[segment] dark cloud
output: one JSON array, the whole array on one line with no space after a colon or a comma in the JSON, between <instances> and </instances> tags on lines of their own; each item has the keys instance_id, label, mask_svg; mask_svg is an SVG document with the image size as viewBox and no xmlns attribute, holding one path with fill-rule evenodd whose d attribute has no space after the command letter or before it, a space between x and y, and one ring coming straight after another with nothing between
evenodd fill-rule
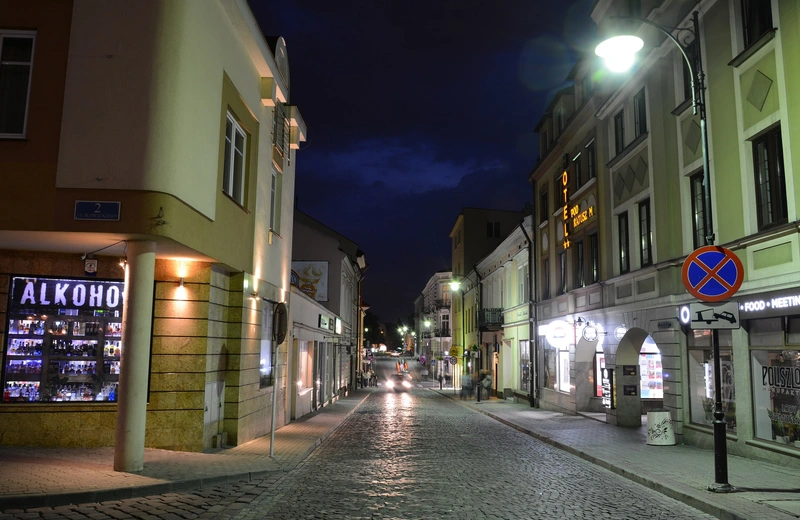
<instances>
[{"instance_id":1,"label":"dark cloud","mask_svg":"<svg viewBox=\"0 0 800 520\"><path fill-rule=\"evenodd\" d=\"M538 157L538 140L533 130L554 91L560 88L578 56L594 39L594 27L589 16L593 0L550 2L539 0L410 0L402 1L250 0L253 11L266 35L280 35L286 39L291 75L291 103L298 105L309 128L309 140L298 153L296 193L302 210L360 244L371 264L365 283L365 298L385 321L405 317L413 311L413 301L435 270L449 269L451 262L449 233L461 209L466 206L519 210L532 198L527 178Z\"/></svg>"}]
</instances>

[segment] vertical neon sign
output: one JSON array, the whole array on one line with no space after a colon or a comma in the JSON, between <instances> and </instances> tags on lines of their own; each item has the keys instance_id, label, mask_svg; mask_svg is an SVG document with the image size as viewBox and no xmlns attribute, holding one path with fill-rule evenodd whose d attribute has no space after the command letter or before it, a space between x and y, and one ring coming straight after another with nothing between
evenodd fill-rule
<instances>
[{"instance_id":1,"label":"vertical neon sign","mask_svg":"<svg viewBox=\"0 0 800 520\"><path fill-rule=\"evenodd\" d=\"M569 200L568 187L569 179L567 170L565 169L562 173L561 179L562 189L563 215L563 234L564 238L562 244L565 250L570 247L571 243L569 239L568 223L569 217Z\"/></svg>"}]
</instances>

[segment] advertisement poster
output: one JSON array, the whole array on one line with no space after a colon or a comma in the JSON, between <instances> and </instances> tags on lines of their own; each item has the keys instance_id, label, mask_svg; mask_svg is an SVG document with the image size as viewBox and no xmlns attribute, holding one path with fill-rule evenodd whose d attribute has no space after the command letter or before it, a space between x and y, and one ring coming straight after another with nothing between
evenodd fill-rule
<instances>
[{"instance_id":1,"label":"advertisement poster","mask_svg":"<svg viewBox=\"0 0 800 520\"><path fill-rule=\"evenodd\" d=\"M324 261L292 261L291 284L298 287L304 293L315 300L324 302L328 300L328 263Z\"/></svg>"}]
</instances>

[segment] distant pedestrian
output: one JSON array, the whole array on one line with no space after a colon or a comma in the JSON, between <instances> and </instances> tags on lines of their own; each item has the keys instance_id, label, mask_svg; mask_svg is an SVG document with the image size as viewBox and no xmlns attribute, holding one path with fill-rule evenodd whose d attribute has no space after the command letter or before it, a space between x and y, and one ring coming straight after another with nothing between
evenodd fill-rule
<instances>
[{"instance_id":1,"label":"distant pedestrian","mask_svg":"<svg viewBox=\"0 0 800 520\"><path fill-rule=\"evenodd\" d=\"M404 371L408 372L408 365L407 361L404 361L403 363L403 367Z\"/></svg>"}]
</instances>

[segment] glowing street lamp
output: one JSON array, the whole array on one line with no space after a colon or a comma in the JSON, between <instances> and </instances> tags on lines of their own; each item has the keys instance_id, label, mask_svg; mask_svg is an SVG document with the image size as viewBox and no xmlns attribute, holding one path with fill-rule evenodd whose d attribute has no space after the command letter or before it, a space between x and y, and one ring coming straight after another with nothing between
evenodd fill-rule
<instances>
[{"instance_id":1,"label":"glowing street lamp","mask_svg":"<svg viewBox=\"0 0 800 520\"><path fill-rule=\"evenodd\" d=\"M663 26L649 20L630 17L613 17L622 20L634 20L656 28L678 47L688 67L691 83L693 114L699 115L702 151L703 169L705 245L714 245L715 235L712 229L709 156L707 130L705 99L705 76L702 65L700 42L699 12L695 11L692 15L692 25L688 27L677 27ZM726 433L726 426L721 399L721 368L718 329L712 329L713 366L715 394L713 430L715 470L715 482L707 488L714 492L730 492L736 489L728 483ZM605 59L608 66L612 71L622 72L633 64L633 56L644 46L640 37L628 35L609 38L596 47L595 52L598 56ZM679 34L683 32L689 33L695 43L693 51L672 33Z\"/></svg>"}]
</instances>

